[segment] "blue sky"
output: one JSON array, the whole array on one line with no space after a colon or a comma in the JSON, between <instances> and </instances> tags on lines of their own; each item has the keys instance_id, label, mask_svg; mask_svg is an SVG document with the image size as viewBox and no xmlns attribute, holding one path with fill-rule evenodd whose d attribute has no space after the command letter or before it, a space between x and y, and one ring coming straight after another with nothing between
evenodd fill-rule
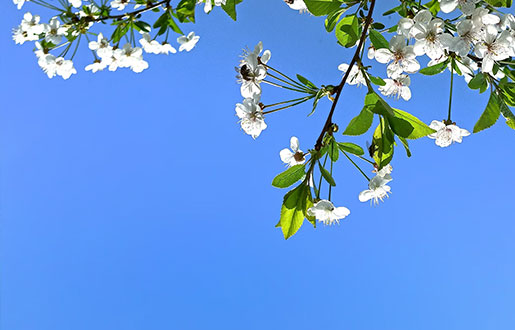
<instances>
[{"instance_id":1,"label":"blue sky","mask_svg":"<svg viewBox=\"0 0 515 330\"><path fill-rule=\"evenodd\" d=\"M1 203L1 330L276 329L350 329L355 330L396 329L507 329L515 329L515 226L513 212L513 173L515 133L500 121L492 129L465 138L463 143L442 150L427 138L411 142L413 157L408 159L399 147L395 156L391 198L376 208L358 201L357 195L368 183L343 160L336 167L333 201L350 209L352 214L337 227L305 226L287 242L276 225L284 191L271 187L271 179L284 168L278 154L293 134L299 137L303 151L313 146L327 114L329 102L323 101L316 114L308 118L309 104L268 117L268 127L255 142L239 129L233 105L241 100L234 70L243 46L253 47L260 39L273 52L270 64L289 74L301 73L318 84L336 84L341 77L337 65L350 60L351 52L336 45L335 36L324 31L323 20L292 11L279 0L247 0L238 6L239 21L235 24L218 9L206 17L198 8L198 24L183 27L185 31L193 30L202 37L192 53L147 57L151 67L140 75L123 70L93 74L81 70L91 59L85 48L75 63L79 73L67 81L56 78L49 80L39 69L29 45L17 46L10 40L10 29L21 21L22 13L9 3L1 28L2 101L0 125ZM449 73L435 77L412 76L412 101L392 101L392 105L413 113L426 122L446 117ZM487 96L468 90L462 78L456 79L453 119L470 131L487 103ZM334 118L342 127L361 109L365 90L346 87ZM268 103L286 99L284 92L265 86L262 99ZM369 135L352 139L337 134L338 140L364 144ZM376 63L380 75L386 68ZM29 3L24 9L37 12ZM378 13L388 6L381 2ZM394 17L384 20L392 25Z\"/></svg>"}]
</instances>

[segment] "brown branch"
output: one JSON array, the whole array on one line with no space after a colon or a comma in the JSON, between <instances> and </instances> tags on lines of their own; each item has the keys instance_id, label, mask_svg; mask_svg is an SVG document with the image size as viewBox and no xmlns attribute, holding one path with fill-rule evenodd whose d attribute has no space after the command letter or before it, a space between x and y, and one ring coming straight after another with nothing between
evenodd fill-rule
<instances>
[{"instance_id":1,"label":"brown branch","mask_svg":"<svg viewBox=\"0 0 515 330\"><path fill-rule=\"evenodd\" d=\"M334 99L333 103L326 121L321 133L315 145L315 150L319 151L322 146L324 137L326 132L329 131L332 125L332 119L334 112L336 106L343 88L350 74L351 70L356 63L359 59L361 50L363 46L366 39L367 33L369 27L372 22L372 16L375 5L375 0L370 0L370 6L359 42L357 49L342 80L336 89L336 95Z\"/></svg>"},{"instance_id":2,"label":"brown branch","mask_svg":"<svg viewBox=\"0 0 515 330\"><path fill-rule=\"evenodd\" d=\"M166 5L168 7L170 3L171 0L164 0L144 8L134 11L135 12L126 13L118 15L112 15L100 17L93 19L89 20L89 22L97 22L106 20L111 19L122 19L129 16L133 16L149 11L162 5Z\"/></svg>"}]
</instances>

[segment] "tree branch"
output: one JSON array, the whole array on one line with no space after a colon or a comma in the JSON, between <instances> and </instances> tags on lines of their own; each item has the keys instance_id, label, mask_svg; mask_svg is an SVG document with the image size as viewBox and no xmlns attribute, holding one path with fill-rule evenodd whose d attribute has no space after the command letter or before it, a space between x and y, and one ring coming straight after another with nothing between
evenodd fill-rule
<instances>
[{"instance_id":1,"label":"tree branch","mask_svg":"<svg viewBox=\"0 0 515 330\"><path fill-rule=\"evenodd\" d=\"M367 33L369 27L372 22L372 15L374 10L375 4L375 0L370 0L370 6L359 42L357 49L342 80L336 89L336 95L334 99L333 103L326 121L321 133L315 145L315 150L319 151L322 146L325 133L331 128L332 124L332 119L334 112L336 106L343 88L350 74L353 67L359 59L361 50L363 46L366 39Z\"/></svg>"}]
</instances>

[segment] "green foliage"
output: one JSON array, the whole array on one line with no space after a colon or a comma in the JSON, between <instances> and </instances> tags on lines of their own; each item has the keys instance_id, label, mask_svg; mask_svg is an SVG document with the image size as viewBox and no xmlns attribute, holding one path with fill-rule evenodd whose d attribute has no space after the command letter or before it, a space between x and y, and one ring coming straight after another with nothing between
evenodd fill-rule
<instances>
[{"instance_id":1,"label":"green foliage","mask_svg":"<svg viewBox=\"0 0 515 330\"><path fill-rule=\"evenodd\" d=\"M295 165L289 168L275 177L272 182L272 186L279 188L286 188L292 185L304 177L305 173L305 164L298 164L300 165Z\"/></svg>"},{"instance_id":2,"label":"green foliage","mask_svg":"<svg viewBox=\"0 0 515 330\"><path fill-rule=\"evenodd\" d=\"M337 0L304 0L309 12L315 16L323 16L328 15L339 9L343 1Z\"/></svg>"},{"instance_id":3,"label":"green foliage","mask_svg":"<svg viewBox=\"0 0 515 330\"><path fill-rule=\"evenodd\" d=\"M281 228L285 239L287 239L295 234L301 227L305 218L307 218L307 209L312 206L312 200L310 187L303 183L287 193L284 197L280 215L280 220L278 224Z\"/></svg>"},{"instance_id":4,"label":"green foliage","mask_svg":"<svg viewBox=\"0 0 515 330\"><path fill-rule=\"evenodd\" d=\"M373 157L379 169L380 169L389 164L393 157L394 151L394 135L391 129L387 120L383 117L381 117L380 122L375 131L373 137L372 147L374 151L373 153Z\"/></svg>"},{"instance_id":5,"label":"green foliage","mask_svg":"<svg viewBox=\"0 0 515 330\"><path fill-rule=\"evenodd\" d=\"M447 60L443 62L435 65L424 68L419 71L421 74L428 75L435 75L440 73L444 71L446 68L448 64L448 60Z\"/></svg>"},{"instance_id":6,"label":"green foliage","mask_svg":"<svg viewBox=\"0 0 515 330\"><path fill-rule=\"evenodd\" d=\"M322 176L325 180L328 183L332 186L336 186L336 184L330 172L323 167L320 162L318 162L320 171Z\"/></svg>"},{"instance_id":7,"label":"green foliage","mask_svg":"<svg viewBox=\"0 0 515 330\"><path fill-rule=\"evenodd\" d=\"M353 143L345 142L340 142L342 143L338 143L338 148L344 152L346 152L351 153L355 155L360 156L364 155L364 151L360 146Z\"/></svg>"},{"instance_id":8,"label":"green foliage","mask_svg":"<svg viewBox=\"0 0 515 330\"><path fill-rule=\"evenodd\" d=\"M492 91L486 108L477 122L474 127L473 132L476 133L481 131L492 126L498 119L500 115L499 99L496 94Z\"/></svg>"},{"instance_id":9,"label":"green foliage","mask_svg":"<svg viewBox=\"0 0 515 330\"><path fill-rule=\"evenodd\" d=\"M316 89L318 89L317 86L310 81L306 78L302 76L299 74L296 75L297 78L301 83L309 88Z\"/></svg>"},{"instance_id":10,"label":"green foliage","mask_svg":"<svg viewBox=\"0 0 515 330\"><path fill-rule=\"evenodd\" d=\"M400 137L408 139L417 139L426 136L435 132L436 131L432 129L427 125L416 117L404 111L397 109L393 109L395 116L394 118L389 118L393 129L394 124L397 127L402 126L401 130L403 130L404 134L396 134Z\"/></svg>"},{"instance_id":11,"label":"green foliage","mask_svg":"<svg viewBox=\"0 0 515 330\"><path fill-rule=\"evenodd\" d=\"M488 88L488 83L483 73L480 72L472 78L469 82L468 84L469 88L474 89L479 89L481 94L482 93Z\"/></svg>"},{"instance_id":12,"label":"green foliage","mask_svg":"<svg viewBox=\"0 0 515 330\"><path fill-rule=\"evenodd\" d=\"M512 0L485 0L487 3L495 7L506 7L508 8L512 6Z\"/></svg>"},{"instance_id":13,"label":"green foliage","mask_svg":"<svg viewBox=\"0 0 515 330\"><path fill-rule=\"evenodd\" d=\"M361 26L360 28L358 17L355 15L349 15L340 20L336 26L335 33L339 43L343 46L348 48L352 47L356 44L360 37L361 31Z\"/></svg>"},{"instance_id":14,"label":"green foliage","mask_svg":"<svg viewBox=\"0 0 515 330\"><path fill-rule=\"evenodd\" d=\"M326 18L324 24L327 32L331 32L333 31L341 16L347 10L344 8L339 8L339 9L329 14Z\"/></svg>"},{"instance_id":15,"label":"green foliage","mask_svg":"<svg viewBox=\"0 0 515 330\"><path fill-rule=\"evenodd\" d=\"M354 136L361 135L367 132L371 126L373 121L373 113L368 110L366 105L357 116L352 119L342 134L347 135Z\"/></svg>"},{"instance_id":16,"label":"green foliage","mask_svg":"<svg viewBox=\"0 0 515 330\"><path fill-rule=\"evenodd\" d=\"M381 33L375 30L370 30L369 35L370 40L374 48L377 49L385 48L389 48L389 43L384 37Z\"/></svg>"}]
</instances>

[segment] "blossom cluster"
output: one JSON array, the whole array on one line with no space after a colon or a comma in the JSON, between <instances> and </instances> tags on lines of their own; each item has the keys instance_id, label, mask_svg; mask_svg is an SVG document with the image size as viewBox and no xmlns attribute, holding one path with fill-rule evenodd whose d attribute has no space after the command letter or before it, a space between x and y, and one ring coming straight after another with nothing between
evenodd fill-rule
<instances>
[{"instance_id":1,"label":"blossom cluster","mask_svg":"<svg viewBox=\"0 0 515 330\"><path fill-rule=\"evenodd\" d=\"M264 116L260 102L261 94L261 83L265 78L267 74L266 64L270 59L272 53L268 50L263 51L263 46L261 41L255 47L253 51L245 51L237 69L238 73L238 82L242 84L240 90L244 100L236 105L236 114L240 120L241 126L244 132L256 139L267 126L264 120Z\"/></svg>"},{"instance_id":2,"label":"blossom cluster","mask_svg":"<svg viewBox=\"0 0 515 330\"><path fill-rule=\"evenodd\" d=\"M42 23L39 15L34 15L29 12L25 13L19 26L13 29L13 39L17 45L30 41L35 42L35 52L39 65L49 78L57 76L67 79L78 71L74 67L73 59L82 37L88 40L88 48L93 52L94 62L84 67L86 71L97 72L107 68L111 71L115 71L119 68L129 68L134 72L139 73L148 68L148 62L144 60L143 53L152 54L168 54L178 52L167 40L160 42L150 35L150 26L138 30L141 37L138 41L131 30L131 39L127 38L127 42L120 46L120 37L115 41L114 32L112 38L105 37L103 33L94 33L89 30L97 23L123 16L113 16L102 14L102 8L98 7L93 1L70 0L67 15L63 15L64 10L60 9L60 15L50 18L49 23ZM179 51L191 51L199 40L193 31L188 34L180 36L176 39L179 46ZM112 0L108 11L114 9L122 12L129 4L129 0ZM26 1L22 0L13 0L20 10ZM75 49L70 57L66 58L73 44ZM60 54L54 54L50 52L64 49ZM135 3L134 9L141 7L142 3ZM94 36L96 40L89 41L90 36ZM59 9L53 6L49 9ZM126 17L131 17L129 12ZM131 24L131 29L135 28Z\"/></svg>"}]
</instances>

